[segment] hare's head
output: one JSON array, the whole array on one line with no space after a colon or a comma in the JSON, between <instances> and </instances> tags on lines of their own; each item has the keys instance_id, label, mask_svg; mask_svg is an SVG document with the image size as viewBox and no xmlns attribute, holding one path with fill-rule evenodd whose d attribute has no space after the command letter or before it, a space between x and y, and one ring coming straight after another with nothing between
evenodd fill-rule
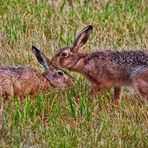
<instances>
[{"instance_id":1,"label":"hare's head","mask_svg":"<svg viewBox=\"0 0 148 148\"><path fill-rule=\"evenodd\" d=\"M38 49L34 46L32 46L32 50L38 61L44 68L45 70L44 74L43 74L48 81L49 79L49 81L54 87L63 88L67 87L73 84L74 82L74 78L70 75L64 71L60 69L58 69L53 66L52 65L49 59L42 53L41 53L39 49Z\"/></svg>"},{"instance_id":2,"label":"hare's head","mask_svg":"<svg viewBox=\"0 0 148 148\"><path fill-rule=\"evenodd\" d=\"M92 31L93 27L90 25L86 27L81 30L76 37L72 45L72 46L60 49L57 54L53 57L51 61L53 65L59 68L69 68L73 67L82 56L84 56L84 53L81 53L80 49L87 41Z\"/></svg>"}]
</instances>

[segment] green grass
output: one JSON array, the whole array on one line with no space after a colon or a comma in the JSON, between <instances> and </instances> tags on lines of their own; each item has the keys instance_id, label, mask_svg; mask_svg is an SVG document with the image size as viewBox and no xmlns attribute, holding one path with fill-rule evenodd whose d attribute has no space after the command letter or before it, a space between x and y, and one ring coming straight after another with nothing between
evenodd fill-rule
<instances>
[{"instance_id":1,"label":"green grass","mask_svg":"<svg viewBox=\"0 0 148 148\"><path fill-rule=\"evenodd\" d=\"M124 91L121 103L116 107L112 104L113 95L111 89L100 92L93 101L85 96L90 87L82 76L75 73L70 74L77 76L75 85L67 90L51 90L47 93L39 93L33 98L27 97L23 100L17 97L11 99L7 102L3 102L2 97L0 101L1 106L0 111L0 147L27 147L31 146L42 147L130 147L141 147L145 148L148 147L148 105L145 100L141 100L130 90L126 88ZM19 0L0 0L0 65L29 65L39 70L41 69L31 51L32 44L38 46L50 59L59 48L67 46L71 44L77 32L87 25L92 23L94 27L93 33L85 47L85 50L90 51L100 48L100 50L112 48L114 50L121 48L148 49L148 31L148 4L147 0L115 0L111 1L107 0L102 1L76 0L75 1L61 0L52 4L51 1ZM74 97L79 94L80 98Z\"/></svg>"}]
</instances>

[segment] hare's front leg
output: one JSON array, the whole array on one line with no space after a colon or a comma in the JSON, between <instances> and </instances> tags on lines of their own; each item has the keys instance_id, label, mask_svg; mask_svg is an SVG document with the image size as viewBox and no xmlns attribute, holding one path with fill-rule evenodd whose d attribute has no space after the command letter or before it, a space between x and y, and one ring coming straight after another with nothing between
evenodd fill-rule
<instances>
[{"instance_id":1,"label":"hare's front leg","mask_svg":"<svg viewBox=\"0 0 148 148\"><path fill-rule=\"evenodd\" d=\"M139 79L141 80L137 80L133 81L133 85L135 89L139 92L139 94L148 100L148 81L146 81Z\"/></svg>"},{"instance_id":2,"label":"hare's front leg","mask_svg":"<svg viewBox=\"0 0 148 148\"><path fill-rule=\"evenodd\" d=\"M86 95L89 99L90 100L94 103L95 98L97 94L100 90L100 87L96 86L92 86L90 90L88 91Z\"/></svg>"},{"instance_id":3,"label":"hare's front leg","mask_svg":"<svg viewBox=\"0 0 148 148\"><path fill-rule=\"evenodd\" d=\"M144 82L138 82L134 83L134 87L139 93L139 94L148 100L148 81L147 83L143 81Z\"/></svg>"},{"instance_id":4,"label":"hare's front leg","mask_svg":"<svg viewBox=\"0 0 148 148\"><path fill-rule=\"evenodd\" d=\"M114 89L114 97L115 101L114 99L115 103L118 103L120 99L121 95L121 87L117 86L115 86Z\"/></svg>"},{"instance_id":5,"label":"hare's front leg","mask_svg":"<svg viewBox=\"0 0 148 148\"><path fill-rule=\"evenodd\" d=\"M92 85L91 89L88 93L89 96L94 96L100 91L109 87L101 83L100 85Z\"/></svg>"},{"instance_id":6,"label":"hare's front leg","mask_svg":"<svg viewBox=\"0 0 148 148\"><path fill-rule=\"evenodd\" d=\"M94 87L92 87L90 91L89 90L88 95L94 95L98 92L100 91L100 87L96 86Z\"/></svg>"},{"instance_id":7,"label":"hare's front leg","mask_svg":"<svg viewBox=\"0 0 148 148\"><path fill-rule=\"evenodd\" d=\"M118 104L119 101L121 96L121 89L122 91L121 87L117 86L115 86L114 89L114 103L117 104ZM104 85L98 85L100 86L96 85L98 86L93 86L88 94L89 94L90 97L90 95L93 96L101 90L109 87Z\"/></svg>"},{"instance_id":8,"label":"hare's front leg","mask_svg":"<svg viewBox=\"0 0 148 148\"><path fill-rule=\"evenodd\" d=\"M110 87L111 86L107 84L102 82L98 82L100 83L94 83L96 84L92 83L91 86L91 90L89 91L89 95L95 95L100 91L102 90Z\"/></svg>"}]
</instances>

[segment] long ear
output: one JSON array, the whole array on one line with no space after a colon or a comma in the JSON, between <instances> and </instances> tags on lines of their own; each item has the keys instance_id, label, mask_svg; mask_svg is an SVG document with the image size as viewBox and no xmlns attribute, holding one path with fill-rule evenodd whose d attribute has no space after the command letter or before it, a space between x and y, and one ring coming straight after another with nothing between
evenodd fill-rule
<instances>
[{"instance_id":1,"label":"long ear","mask_svg":"<svg viewBox=\"0 0 148 148\"><path fill-rule=\"evenodd\" d=\"M40 51L39 49L32 45L32 51L36 57L36 58L38 61L45 69L50 67L50 63L48 58L41 52Z\"/></svg>"},{"instance_id":2,"label":"long ear","mask_svg":"<svg viewBox=\"0 0 148 148\"><path fill-rule=\"evenodd\" d=\"M83 46L87 41L93 29L93 26L89 25L90 26L87 26L80 31L76 37L73 44L73 52L77 52L81 46Z\"/></svg>"}]
</instances>

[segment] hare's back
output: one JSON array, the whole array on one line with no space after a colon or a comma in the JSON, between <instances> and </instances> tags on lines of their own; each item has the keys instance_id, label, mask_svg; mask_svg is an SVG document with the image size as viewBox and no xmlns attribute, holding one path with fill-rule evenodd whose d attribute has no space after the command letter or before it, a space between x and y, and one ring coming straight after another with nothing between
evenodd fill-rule
<instances>
[{"instance_id":1,"label":"hare's back","mask_svg":"<svg viewBox=\"0 0 148 148\"><path fill-rule=\"evenodd\" d=\"M20 78L21 75L25 75L28 74L28 75L32 73L33 75L33 73L37 73L38 72L34 69L30 67L24 66L19 66L15 67L0 67L0 75L6 75L12 78L12 77L16 77L17 79L18 75Z\"/></svg>"},{"instance_id":2,"label":"hare's back","mask_svg":"<svg viewBox=\"0 0 148 148\"><path fill-rule=\"evenodd\" d=\"M114 51L109 53L109 59L113 62L114 62L120 65L121 66L134 66L132 67L143 65L147 65L148 67L148 52L141 50L128 50L130 51L126 50L121 50L123 51Z\"/></svg>"},{"instance_id":3,"label":"hare's back","mask_svg":"<svg viewBox=\"0 0 148 148\"><path fill-rule=\"evenodd\" d=\"M88 55L86 60L87 62L94 59L97 60L98 60L98 62L96 61L97 63L101 61L105 62L106 63L118 64L118 65L123 67L125 66L129 67L127 66L132 66L147 65L148 67L148 51L140 50L124 50L118 51L106 50L102 51L98 50L99 51L93 52L92 53Z\"/></svg>"},{"instance_id":4,"label":"hare's back","mask_svg":"<svg viewBox=\"0 0 148 148\"><path fill-rule=\"evenodd\" d=\"M23 85L23 83L40 83L38 82L41 76L40 75L36 70L30 67L24 66L18 66L16 67L1 67L0 70L0 82L5 81L3 80L11 81L14 85L17 84Z\"/></svg>"},{"instance_id":5,"label":"hare's back","mask_svg":"<svg viewBox=\"0 0 148 148\"><path fill-rule=\"evenodd\" d=\"M15 67L1 67L0 70L0 87L1 85L2 89L7 88L13 88L14 95L15 94L21 95L20 96L25 94L29 94L33 92L37 89L38 89L40 83L41 77L39 73L34 69L30 67L24 66L19 66Z\"/></svg>"}]
</instances>

